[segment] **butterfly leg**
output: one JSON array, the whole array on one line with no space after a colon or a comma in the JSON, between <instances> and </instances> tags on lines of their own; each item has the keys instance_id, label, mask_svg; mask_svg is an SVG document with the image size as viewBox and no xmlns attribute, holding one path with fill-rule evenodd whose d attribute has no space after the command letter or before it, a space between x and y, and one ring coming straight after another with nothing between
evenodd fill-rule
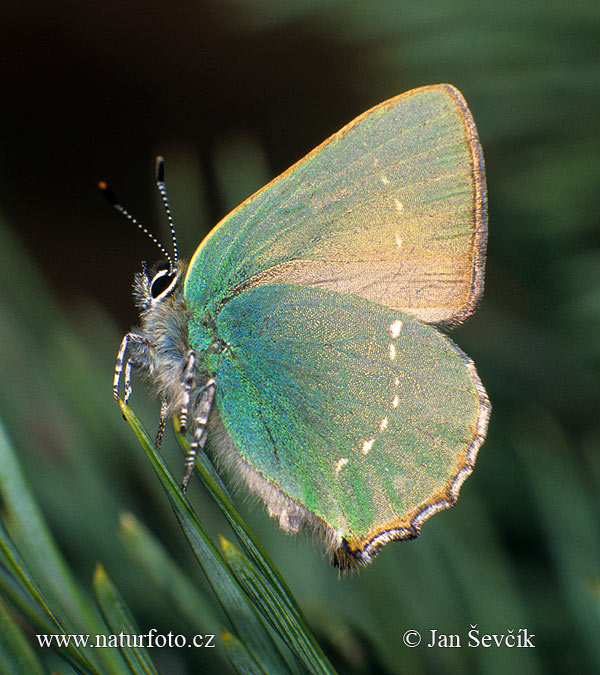
<instances>
[{"instance_id":1,"label":"butterfly leg","mask_svg":"<svg viewBox=\"0 0 600 675\"><path fill-rule=\"evenodd\" d=\"M198 404L194 406L194 427L193 431L194 439L186 456L185 465L185 472L182 484L182 490L185 494L195 466L195 462L198 450L203 448L206 441L206 429L211 408L214 400L216 384L213 379L209 379L200 391Z\"/></svg>"},{"instance_id":2,"label":"butterfly leg","mask_svg":"<svg viewBox=\"0 0 600 675\"><path fill-rule=\"evenodd\" d=\"M155 445L156 449L160 449L164 433L169 405L168 400L162 397L161 403L159 424L157 432L155 441Z\"/></svg>"},{"instance_id":3,"label":"butterfly leg","mask_svg":"<svg viewBox=\"0 0 600 675\"><path fill-rule=\"evenodd\" d=\"M191 393L194 383L194 376L195 354L193 350L189 350L187 354L182 378L183 390L183 401L180 410L179 418L180 430L181 434L186 432L188 421L188 415Z\"/></svg>"},{"instance_id":4,"label":"butterfly leg","mask_svg":"<svg viewBox=\"0 0 600 675\"><path fill-rule=\"evenodd\" d=\"M124 402L127 404L132 393L131 376L132 367L137 367L138 363L133 358L129 358L125 364L124 375L124 392L125 390Z\"/></svg>"},{"instance_id":5,"label":"butterfly leg","mask_svg":"<svg viewBox=\"0 0 600 675\"><path fill-rule=\"evenodd\" d=\"M113 395L115 399L119 400L119 391L122 372L125 370L125 402L127 402L131 394L131 370L132 366L144 366L149 367L153 346L151 342L143 336L135 333L127 333L123 338L119 350L115 367L113 383ZM135 344L138 348L138 360L134 357L128 359L123 369L124 358L128 348Z\"/></svg>"}]
</instances>

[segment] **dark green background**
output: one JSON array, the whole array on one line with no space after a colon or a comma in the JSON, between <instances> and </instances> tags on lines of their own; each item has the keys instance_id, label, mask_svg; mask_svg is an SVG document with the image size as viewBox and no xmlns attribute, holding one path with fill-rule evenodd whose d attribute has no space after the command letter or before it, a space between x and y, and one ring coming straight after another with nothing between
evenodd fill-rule
<instances>
[{"instance_id":1,"label":"dark green background","mask_svg":"<svg viewBox=\"0 0 600 675\"><path fill-rule=\"evenodd\" d=\"M342 672L582 672L600 668L600 539L599 535L600 437L600 4L593 0L532 2L471 0L407 2L254 1L153 3L30 2L0 9L1 39L0 232L0 411L45 514L68 561L88 588L95 562L103 561L143 626L186 633L126 555L116 535L119 512L132 510L202 583L150 468L111 398L112 371L120 337L136 321L129 284L142 259L155 260L153 245L106 206L94 184L106 177L129 209L166 239L164 223L152 183L153 155L163 153L183 255L189 257L205 233L231 208L359 113L384 99L420 85L449 81L463 92L476 119L487 163L490 221L486 291L479 312L453 336L474 360L494 404L488 441L456 507L431 519L416 542L389 545L369 569L342 581L310 543L282 535L259 506L249 507L249 518L292 587L323 642L350 662L337 661ZM487 634L528 628L536 649L408 649L400 638L407 629L461 634L464 645L471 623ZM154 656L167 673L193 672L207 663L205 654L174 650ZM212 532L226 530L196 484L191 491ZM157 413L139 385L131 402L151 429ZM181 459L170 438L165 449L174 474L179 475Z\"/></svg>"}]
</instances>

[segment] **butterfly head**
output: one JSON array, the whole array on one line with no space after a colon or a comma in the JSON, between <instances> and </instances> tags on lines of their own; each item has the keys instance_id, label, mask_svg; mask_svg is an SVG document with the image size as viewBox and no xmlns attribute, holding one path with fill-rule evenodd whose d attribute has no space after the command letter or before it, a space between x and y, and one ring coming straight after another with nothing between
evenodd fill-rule
<instances>
[{"instance_id":1,"label":"butterfly head","mask_svg":"<svg viewBox=\"0 0 600 675\"><path fill-rule=\"evenodd\" d=\"M183 266L179 263L173 267L166 261L154 265L149 268L144 262L142 265L142 270L135 275L133 290L136 305L142 313L162 303L166 299L172 296L179 286L183 271Z\"/></svg>"},{"instance_id":2,"label":"butterfly head","mask_svg":"<svg viewBox=\"0 0 600 675\"><path fill-rule=\"evenodd\" d=\"M136 304L142 313L147 312L150 308L159 306L162 301L171 296L178 287L184 266L179 262L177 240L174 224L164 181L164 160L159 156L156 160L156 183L167 217L171 234L173 250L171 255L158 239L131 214L125 209L105 182L101 181L97 184L111 205L148 236L165 257L164 261L148 268L146 262L142 263L142 271L135 276L134 285L134 295Z\"/></svg>"}]
</instances>

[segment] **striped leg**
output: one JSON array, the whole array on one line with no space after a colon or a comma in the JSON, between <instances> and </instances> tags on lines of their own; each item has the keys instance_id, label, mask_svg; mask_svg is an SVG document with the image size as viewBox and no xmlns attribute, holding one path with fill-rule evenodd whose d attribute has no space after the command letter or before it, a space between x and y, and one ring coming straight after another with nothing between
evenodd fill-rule
<instances>
[{"instance_id":1,"label":"striped leg","mask_svg":"<svg viewBox=\"0 0 600 675\"><path fill-rule=\"evenodd\" d=\"M123 338L119 350L115 367L113 383L113 396L117 401L119 398L119 392L121 375L123 371L123 367L124 359L127 349L130 344L137 344L152 348L151 342L143 336L135 333L127 333ZM131 394L131 367L139 365L133 357L125 363L125 402L127 402Z\"/></svg>"},{"instance_id":2,"label":"striped leg","mask_svg":"<svg viewBox=\"0 0 600 675\"><path fill-rule=\"evenodd\" d=\"M210 379L206 383L202 389L200 395L201 397L194 409L194 427L193 431L194 439L186 456L185 465L185 472L181 487L185 494L195 466L195 462L198 450L203 448L206 441L206 428L215 393L216 384L214 380Z\"/></svg>"},{"instance_id":3,"label":"striped leg","mask_svg":"<svg viewBox=\"0 0 600 675\"><path fill-rule=\"evenodd\" d=\"M133 358L129 358L125 365L124 374L124 390L125 394L124 401L127 404L132 393L131 377L131 373L132 367L137 367L137 362Z\"/></svg>"},{"instance_id":4,"label":"striped leg","mask_svg":"<svg viewBox=\"0 0 600 675\"><path fill-rule=\"evenodd\" d=\"M184 368L182 381L184 393L183 402L180 409L179 418L180 430L182 434L187 430L188 419L188 415L190 400L190 396L194 383L194 375L195 355L192 349L187 354Z\"/></svg>"},{"instance_id":5,"label":"striped leg","mask_svg":"<svg viewBox=\"0 0 600 675\"><path fill-rule=\"evenodd\" d=\"M165 428L166 424L167 415L169 404L167 400L164 397L161 401L160 415L159 424L155 441L155 445L156 449L160 449Z\"/></svg>"}]
</instances>

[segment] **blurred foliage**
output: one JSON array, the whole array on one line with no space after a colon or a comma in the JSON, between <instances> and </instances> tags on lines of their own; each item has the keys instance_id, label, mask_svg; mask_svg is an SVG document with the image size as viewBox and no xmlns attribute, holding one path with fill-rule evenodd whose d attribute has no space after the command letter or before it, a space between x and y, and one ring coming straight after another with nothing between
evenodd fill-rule
<instances>
[{"instance_id":1,"label":"blurred foliage","mask_svg":"<svg viewBox=\"0 0 600 675\"><path fill-rule=\"evenodd\" d=\"M226 0L188 4L31 2L0 9L5 34L0 69L4 90L0 201L5 217L0 225L0 412L7 431L1 442L16 449L22 470L4 459L0 465L1 514L12 545L0 555L3 596L0 621L16 631L0 630L0 668L36 671L66 667L51 651L38 648L28 624L53 618L13 612L21 596L11 555L18 554L27 579L64 615L81 617L81 625L103 625L91 599L94 568L101 562L108 591L117 587L141 631L226 634L217 650L155 649L149 652L160 673L221 672L229 659L245 659L244 647L199 570L157 478L111 397L112 370L121 335L135 319L127 290L141 258L154 259L152 247L108 210L92 190L97 178L108 177L128 207L149 224L159 212L149 177L153 154L159 150L167 158L167 179L183 251L189 256L216 219L364 109L406 89L434 82L452 82L464 93L478 125L487 163L490 210L490 235L485 297L477 314L452 335L476 363L494 406L489 435L456 507L428 521L417 541L388 545L368 570L342 580L302 537L289 538L242 494L236 496L239 508L282 573L335 666L344 673L539 673L600 671L599 619L600 523L600 226L600 4L587 0L575 3L460 0L452 2ZM535 649L409 649L401 643L407 629L465 635L473 624L484 634L524 628L534 635ZM190 498L210 536L235 537L214 502L193 482ZM159 412L138 382L131 404L150 429ZM132 547L128 534L132 516L148 530L147 548ZM178 477L182 458L172 435L165 439L166 462ZM118 655L95 653L99 668L111 673L122 665Z\"/></svg>"}]
</instances>

